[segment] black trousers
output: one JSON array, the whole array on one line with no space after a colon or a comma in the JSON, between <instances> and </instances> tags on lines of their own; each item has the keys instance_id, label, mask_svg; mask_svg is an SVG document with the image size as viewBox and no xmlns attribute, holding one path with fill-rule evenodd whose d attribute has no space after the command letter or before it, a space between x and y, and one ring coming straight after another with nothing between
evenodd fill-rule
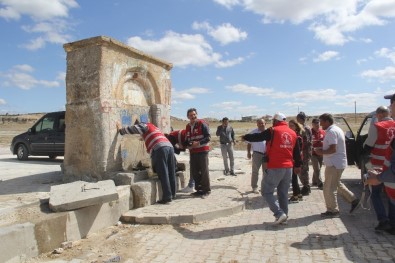
<instances>
[{"instance_id":1,"label":"black trousers","mask_svg":"<svg viewBox=\"0 0 395 263\"><path fill-rule=\"evenodd\" d=\"M195 182L195 190L200 191L207 192L211 191L210 185L209 170L208 166L209 166L208 152L203 152L199 153L191 153L190 156L190 173Z\"/></svg>"}]
</instances>

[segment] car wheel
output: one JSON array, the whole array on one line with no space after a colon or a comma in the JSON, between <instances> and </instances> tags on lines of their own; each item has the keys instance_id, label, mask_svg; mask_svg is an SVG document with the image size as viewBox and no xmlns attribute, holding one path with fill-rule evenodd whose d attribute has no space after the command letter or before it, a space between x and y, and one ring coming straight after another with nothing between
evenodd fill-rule
<instances>
[{"instance_id":1,"label":"car wheel","mask_svg":"<svg viewBox=\"0 0 395 263\"><path fill-rule=\"evenodd\" d=\"M27 147L23 144L19 144L17 148L17 156L18 160L26 160L28 159L28 155L29 155Z\"/></svg>"},{"instance_id":2,"label":"car wheel","mask_svg":"<svg viewBox=\"0 0 395 263\"><path fill-rule=\"evenodd\" d=\"M49 158L52 160L56 159L57 157L57 155L55 155L51 154L50 156L49 154Z\"/></svg>"}]
</instances>

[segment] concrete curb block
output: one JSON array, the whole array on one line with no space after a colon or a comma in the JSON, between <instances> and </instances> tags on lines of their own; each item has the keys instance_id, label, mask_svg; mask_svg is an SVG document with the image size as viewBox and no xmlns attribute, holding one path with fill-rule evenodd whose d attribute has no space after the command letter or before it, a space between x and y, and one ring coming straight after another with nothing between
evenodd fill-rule
<instances>
[{"instance_id":1,"label":"concrete curb block","mask_svg":"<svg viewBox=\"0 0 395 263\"><path fill-rule=\"evenodd\" d=\"M245 201L237 201L233 206L225 208L220 208L215 210L209 211L205 211L192 214L185 214L163 215L150 215L143 212L144 208L128 211L121 216L121 221L126 223L139 224L174 224L193 223L197 223L231 215L241 212L245 209Z\"/></svg>"}]
</instances>

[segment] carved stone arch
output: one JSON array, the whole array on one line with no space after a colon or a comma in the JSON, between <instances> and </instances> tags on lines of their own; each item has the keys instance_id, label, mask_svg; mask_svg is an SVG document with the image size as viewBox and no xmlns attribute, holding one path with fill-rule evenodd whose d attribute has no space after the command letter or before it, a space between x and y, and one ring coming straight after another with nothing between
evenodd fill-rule
<instances>
[{"instance_id":1,"label":"carved stone arch","mask_svg":"<svg viewBox=\"0 0 395 263\"><path fill-rule=\"evenodd\" d=\"M125 105L142 106L150 106L154 104L160 103L161 99L159 89L151 73L144 68L140 67L133 67L125 70L120 79L116 88L115 96L117 100L122 101Z\"/></svg>"}]
</instances>

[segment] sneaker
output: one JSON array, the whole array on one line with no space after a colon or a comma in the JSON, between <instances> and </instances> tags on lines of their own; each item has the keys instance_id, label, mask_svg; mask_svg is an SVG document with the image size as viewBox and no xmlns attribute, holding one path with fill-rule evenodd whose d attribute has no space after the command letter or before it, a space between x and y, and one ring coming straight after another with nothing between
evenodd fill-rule
<instances>
[{"instance_id":1,"label":"sneaker","mask_svg":"<svg viewBox=\"0 0 395 263\"><path fill-rule=\"evenodd\" d=\"M319 190L323 190L323 183L319 183L317 187L318 187Z\"/></svg>"},{"instance_id":2,"label":"sneaker","mask_svg":"<svg viewBox=\"0 0 395 263\"><path fill-rule=\"evenodd\" d=\"M234 172L234 171L231 170L229 174L233 176L237 176L236 175Z\"/></svg>"},{"instance_id":3,"label":"sneaker","mask_svg":"<svg viewBox=\"0 0 395 263\"><path fill-rule=\"evenodd\" d=\"M304 196L308 196L311 192L310 187L309 185L304 185L306 186L303 186L301 190L301 194Z\"/></svg>"},{"instance_id":4,"label":"sneaker","mask_svg":"<svg viewBox=\"0 0 395 263\"><path fill-rule=\"evenodd\" d=\"M286 221L284 221L279 224L284 225L288 225L288 220L287 222L288 217L288 215L285 220Z\"/></svg>"},{"instance_id":5,"label":"sneaker","mask_svg":"<svg viewBox=\"0 0 395 263\"><path fill-rule=\"evenodd\" d=\"M201 192L203 193L199 196L203 199L206 199L210 194L210 192Z\"/></svg>"},{"instance_id":6,"label":"sneaker","mask_svg":"<svg viewBox=\"0 0 395 263\"><path fill-rule=\"evenodd\" d=\"M191 195L195 197L198 197L202 195L204 193L201 191L195 191L197 192L192 192Z\"/></svg>"},{"instance_id":7,"label":"sneaker","mask_svg":"<svg viewBox=\"0 0 395 263\"><path fill-rule=\"evenodd\" d=\"M391 227L388 231L387 229L386 232L392 235L395 235L395 227Z\"/></svg>"},{"instance_id":8,"label":"sneaker","mask_svg":"<svg viewBox=\"0 0 395 263\"><path fill-rule=\"evenodd\" d=\"M252 192L256 194L259 194L259 192L258 188L253 188Z\"/></svg>"},{"instance_id":9,"label":"sneaker","mask_svg":"<svg viewBox=\"0 0 395 263\"><path fill-rule=\"evenodd\" d=\"M292 197L288 200L289 202L290 203L298 203L299 201L299 200L298 196L290 196Z\"/></svg>"},{"instance_id":10,"label":"sneaker","mask_svg":"<svg viewBox=\"0 0 395 263\"><path fill-rule=\"evenodd\" d=\"M390 221L381 221L383 222L379 222L379 224L375 227L375 231L387 231L391 229L392 227L390 223L388 222Z\"/></svg>"},{"instance_id":11,"label":"sneaker","mask_svg":"<svg viewBox=\"0 0 395 263\"><path fill-rule=\"evenodd\" d=\"M360 203L360 199L356 198L358 199L354 199L356 200L352 201L351 206L350 213L351 213L358 207Z\"/></svg>"},{"instance_id":12,"label":"sneaker","mask_svg":"<svg viewBox=\"0 0 395 263\"><path fill-rule=\"evenodd\" d=\"M283 214L277 218L276 219L274 223L272 224L277 225L278 225L286 221L287 219L287 215L285 214Z\"/></svg>"},{"instance_id":13,"label":"sneaker","mask_svg":"<svg viewBox=\"0 0 395 263\"><path fill-rule=\"evenodd\" d=\"M321 217L323 217L334 218L339 217L339 212L335 212L327 211L323 213L321 213Z\"/></svg>"},{"instance_id":14,"label":"sneaker","mask_svg":"<svg viewBox=\"0 0 395 263\"><path fill-rule=\"evenodd\" d=\"M303 196L304 195L300 194L297 196L299 201L303 201Z\"/></svg>"},{"instance_id":15,"label":"sneaker","mask_svg":"<svg viewBox=\"0 0 395 263\"><path fill-rule=\"evenodd\" d=\"M171 199L167 200L163 199L156 202L159 204L169 204L172 200Z\"/></svg>"},{"instance_id":16,"label":"sneaker","mask_svg":"<svg viewBox=\"0 0 395 263\"><path fill-rule=\"evenodd\" d=\"M186 193L193 193L194 191L193 187L190 187L189 186L185 187L185 188L181 190L181 192Z\"/></svg>"},{"instance_id":17,"label":"sneaker","mask_svg":"<svg viewBox=\"0 0 395 263\"><path fill-rule=\"evenodd\" d=\"M227 176L229 175L229 171L225 170L224 169L223 173L226 177Z\"/></svg>"}]
</instances>

